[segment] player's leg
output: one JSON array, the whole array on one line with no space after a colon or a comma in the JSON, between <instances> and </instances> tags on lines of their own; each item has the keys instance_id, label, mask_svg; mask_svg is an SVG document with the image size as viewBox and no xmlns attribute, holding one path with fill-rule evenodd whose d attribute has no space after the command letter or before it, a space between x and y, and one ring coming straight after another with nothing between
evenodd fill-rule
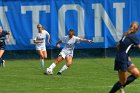
<instances>
[{"instance_id":1,"label":"player's leg","mask_svg":"<svg viewBox=\"0 0 140 93\"><path fill-rule=\"evenodd\" d=\"M53 70L57 64L63 60L64 59L60 54L55 61L51 64L49 68Z\"/></svg>"},{"instance_id":2,"label":"player's leg","mask_svg":"<svg viewBox=\"0 0 140 93\"><path fill-rule=\"evenodd\" d=\"M121 83L120 92L121 93L125 93L124 88L124 84L126 83L128 75L127 71L120 71L119 74L119 82Z\"/></svg>"},{"instance_id":3,"label":"player's leg","mask_svg":"<svg viewBox=\"0 0 140 93\"><path fill-rule=\"evenodd\" d=\"M52 72L53 70L59 62L60 62L64 59L60 54L55 61L49 66L50 67L46 69L50 69ZM46 72L47 72L47 71L46 70Z\"/></svg>"},{"instance_id":4,"label":"player's leg","mask_svg":"<svg viewBox=\"0 0 140 93\"><path fill-rule=\"evenodd\" d=\"M1 66L4 66L4 63L2 62L4 62L2 58L3 54L4 54L5 50L0 50L0 62Z\"/></svg>"},{"instance_id":5,"label":"player's leg","mask_svg":"<svg viewBox=\"0 0 140 93\"><path fill-rule=\"evenodd\" d=\"M110 91L109 93L114 93L120 89L122 89L122 92L120 93L124 93L123 90L123 86L126 82L127 80L127 72L125 71L118 71L119 81L115 83L113 87Z\"/></svg>"},{"instance_id":6,"label":"player's leg","mask_svg":"<svg viewBox=\"0 0 140 93\"><path fill-rule=\"evenodd\" d=\"M64 52L62 50L59 55L55 61L48 67L50 68L47 68L45 74L48 74L48 71L52 73L50 74L53 74L53 70L59 62L60 62L64 59L65 59L66 56Z\"/></svg>"},{"instance_id":7,"label":"player's leg","mask_svg":"<svg viewBox=\"0 0 140 93\"><path fill-rule=\"evenodd\" d=\"M40 63L42 68L44 68L44 55L42 50L37 50L40 58Z\"/></svg>"},{"instance_id":8,"label":"player's leg","mask_svg":"<svg viewBox=\"0 0 140 93\"><path fill-rule=\"evenodd\" d=\"M66 55L62 50L59 55L55 61L50 65L49 69L53 70L59 62L61 62L64 58L65 60Z\"/></svg>"},{"instance_id":9,"label":"player's leg","mask_svg":"<svg viewBox=\"0 0 140 93\"><path fill-rule=\"evenodd\" d=\"M114 70L118 71L118 73L119 81L115 83L109 93L114 93L120 89L123 89L123 85L124 85L127 79L127 57L125 62L124 60L119 58L119 56L116 56L114 67ZM123 61L122 62L122 60L123 60ZM122 91L122 93L123 93L123 92Z\"/></svg>"},{"instance_id":10,"label":"player's leg","mask_svg":"<svg viewBox=\"0 0 140 93\"><path fill-rule=\"evenodd\" d=\"M125 93L124 88L125 83L126 83L128 76L128 75L127 71L120 71L119 74L119 82L121 83L120 92L121 93Z\"/></svg>"},{"instance_id":11,"label":"player's leg","mask_svg":"<svg viewBox=\"0 0 140 93\"><path fill-rule=\"evenodd\" d=\"M119 83L120 81L121 85L124 85L126 83L128 75L127 71L119 71Z\"/></svg>"},{"instance_id":12,"label":"player's leg","mask_svg":"<svg viewBox=\"0 0 140 93\"><path fill-rule=\"evenodd\" d=\"M63 74L61 73L63 72L67 69L69 68L72 63L72 56L67 56L66 59L67 63L63 66L57 74L59 75Z\"/></svg>"},{"instance_id":13,"label":"player's leg","mask_svg":"<svg viewBox=\"0 0 140 93\"><path fill-rule=\"evenodd\" d=\"M47 51L45 50L42 51L44 58L45 59L47 59L48 55L47 57Z\"/></svg>"},{"instance_id":14,"label":"player's leg","mask_svg":"<svg viewBox=\"0 0 140 93\"><path fill-rule=\"evenodd\" d=\"M127 79L126 84L125 82L124 87L129 84L131 83L140 76L140 73L137 67L133 64L131 64L128 69L128 72L132 73L131 74Z\"/></svg>"}]
</instances>

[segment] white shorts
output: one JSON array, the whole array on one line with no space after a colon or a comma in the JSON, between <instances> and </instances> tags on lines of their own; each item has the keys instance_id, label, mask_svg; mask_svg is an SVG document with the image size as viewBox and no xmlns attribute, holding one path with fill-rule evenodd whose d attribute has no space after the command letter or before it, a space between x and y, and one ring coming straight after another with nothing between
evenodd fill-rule
<instances>
[{"instance_id":1,"label":"white shorts","mask_svg":"<svg viewBox=\"0 0 140 93\"><path fill-rule=\"evenodd\" d=\"M39 50L46 51L46 47L44 46L36 46L36 50Z\"/></svg>"},{"instance_id":2,"label":"white shorts","mask_svg":"<svg viewBox=\"0 0 140 93\"><path fill-rule=\"evenodd\" d=\"M64 59L68 56L69 56L73 57L73 53L69 53L62 51L61 51L59 55L60 56L61 55Z\"/></svg>"}]
</instances>

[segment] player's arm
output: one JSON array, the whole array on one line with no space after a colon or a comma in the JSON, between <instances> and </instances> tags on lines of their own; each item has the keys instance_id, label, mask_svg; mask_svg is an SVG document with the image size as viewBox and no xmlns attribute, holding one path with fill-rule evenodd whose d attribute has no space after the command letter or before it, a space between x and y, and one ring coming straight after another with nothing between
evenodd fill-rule
<instances>
[{"instance_id":1,"label":"player's arm","mask_svg":"<svg viewBox=\"0 0 140 93\"><path fill-rule=\"evenodd\" d=\"M117 49L119 49L120 42L118 42L116 46Z\"/></svg>"},{"instance_id":2,"label":"player's arm","mask_svg":"<svg viewBox=\"0 0 140 93\"><path fill-rule=\"evenodd\" d=\"M60 43L62 43L62 40L59 40L56 44L57 47L60 48Z\"/></svg>"},{"instance_id":3,"label":"player's arm","mask_svg":"<svg viewBox=\"0 0 140 93\"><path fill-rule=\"evenodd\" d=\"M139 44L137 46L140 50L140 44Z\"/></svg>"},{"instance_id":4,"label":"player's arm","mask_svg":"<svg viewBox=\"0 0 140 93\"><path fill-rule=\"evenodd\" d=\"M140 50L140 38L139 40L138 36L136 36L132 39L134 43Z\"/></svg>"},{"instance_id":5,"label":"player's arm","mask_svg":"<svg viewBox=\"0 0 140 93\"><path fill-rule=\"evenodd\" d=\"M131 61L131 57L129 55L128 57L128 61Z\"/></svg>"},{"instance_id":6,"label":"player's arm","mask_svg":"<svg viewBox=\"0 0 140 93\"><path fill-rule=\"evenodd\" d=\"M7 35L7 43L9 44L10 43L11 33L9 30L7 33L8 37Z\"/></svg>"},{"instance_id":7,"label":"player's arm","mask_svg":"<svg viewBox=\"0 0 140 93\"><path fill-rule=\"evenodd\" d=\"M90 40L89 40L81 38L80 37L79 41L84 42L90 42L90 43L94 41Z\"/></svg>"},{"instance_id":8,"label":"player's arm","mask_svg":"<svg viewBox=\"0 0 140 93\"><path fill-rule=\"evenodd\" d=\"M32 41L37 44L38 43L43 43L45 41L41 40L37 40L36 38Z\"/></svg>"},{"instance_id":9,"label":"player's arm","mask_svg":"<svg viewBox=\"0 0 140 93\"><path fill-rule=\"evenodd\" d=\"M48 44L50 44L50 34L48 34Z\"/></svg>"}]
</instances>

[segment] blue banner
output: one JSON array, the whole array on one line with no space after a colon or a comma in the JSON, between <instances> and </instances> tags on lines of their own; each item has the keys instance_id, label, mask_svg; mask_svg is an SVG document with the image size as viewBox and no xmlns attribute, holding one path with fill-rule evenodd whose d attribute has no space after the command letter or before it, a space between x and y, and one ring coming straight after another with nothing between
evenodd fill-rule
<instances>
[{"instance_id":1,"label":"blue banner","mask_svg":"<svg viewBox=\"0 0 140 93\"><path fill-rule=\"evenodd\" d=\"M140 20L140 0L29 0L1 0L0 3L0 25L2 25L5 30L8 30L12 32L11 43L12 44L7 45L7 50L31 50L35 49L35 46L32 41L38 31L37 30L36 25L40 23L44 26L46 30L50 33L51 37L51 45L45 45L50 49L54 49L55 47L55 43L64 36L68 34L68 30L70 29L74 29L76 33L76 35L82 38L90 39L94 41L94 44L86 43L81 43L76 46L76 48L104 48L115 47L116 43L120 40L124 32L126 32L133 21L135 21L139 22ZM140 36L140 34L138 31L138 35Z\"/></svg>"}]
</instances>

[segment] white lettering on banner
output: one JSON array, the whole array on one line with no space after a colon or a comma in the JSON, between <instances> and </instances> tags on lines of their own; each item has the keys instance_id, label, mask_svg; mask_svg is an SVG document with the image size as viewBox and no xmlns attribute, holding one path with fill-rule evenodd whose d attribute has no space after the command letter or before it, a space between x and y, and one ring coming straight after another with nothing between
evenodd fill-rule
<instances>
[{"instance_id":1,"label":"white lettering on banner","mask_svg":"<svg viewBox=\"0 0 140 93\"><path fill-rule=\"evenodd\" d=\"M85 36L84 29L84 18L85 14L84 16L84 10L80 5L76 4L72 4L68 5L61 5L63 6L59 9L58 16L58 28L59 34L58 34L60 39L62 39L63 36L65 36L65 31L66 33L65 28L65 13L69 10L74 10L78 12L78 36L80 37L84 37Z\"/></svg>"},{"instance_id":2,"label":"white lettering on banner","mask_svg":"<svg viewBox=\"0 0 140 93\"><path fill-rule=\"evenodd\" d=\"M116 30L119 41L120 40L123 34L123 8L125 8L125 3L113 3L113 8L116 8Z\"/></svg>"},{"instance_id":3,"label":"white lettering on banner","mask_svg":"<svg viewBox=\"0 0 140 93\"><path fill-rule=\"evenodd\" d=\"M92 4L92 10L93 8L95 12L94 15L95 15L94 17L95 23L94 21L95 25L95 37L93 39L94 42L104 42L104 37L102 35L102 26L101 24L102 18L103 20L110 32L116 42L119 41L123 32L123 8L125 8L125 3L115 3L114 2L113 7L116 8L116 30L112 23L110 19L102 5L103 4Z\"/></svg>"},{"instance_id":4,"label":"white lettering on banner","mask_svg":"<svg viewBox=\"0 0 140 93\"><path fill-rule=\"evenodd\" d=\"M6 13L8 10L7 6L3 6L1 7L0 8L0 20L2 24L3 28L9 31L11 31L6 15ZM16 43L15 38L14 40L13 35L11 35L10 42L10 44L6 43L9 45L15 45ZM13 32L11 32L11 33L12 33Z\"/></svg>"},{"instance_id":5,"label":"white lettering on banner","mask_svg":"<svg viewBox=\"0 0 140 93\"><path fill-rule=\"evenodd\" d=\"M37 32L37 28L36 27L38 23L39 25L39 12L41 11L45 11L46 13L50 13L50 5L41 5L39 6L21 6L21 13L24 14L27 12L25 11L32 11L32 25L33 29L32 27L33 32L33 39L30 40L32 41L30 41L33 45L33 40L34 39Z\"/></svg>"}]
</instances>

